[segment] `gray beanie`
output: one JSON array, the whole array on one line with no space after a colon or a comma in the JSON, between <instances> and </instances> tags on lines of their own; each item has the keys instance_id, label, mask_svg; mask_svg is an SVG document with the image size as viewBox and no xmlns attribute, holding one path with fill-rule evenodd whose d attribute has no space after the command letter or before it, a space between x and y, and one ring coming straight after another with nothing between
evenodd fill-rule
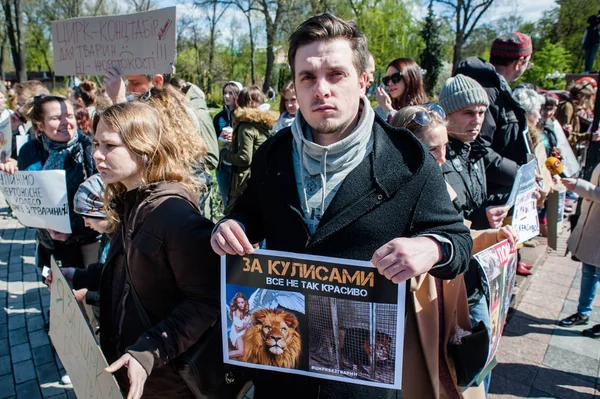
<instances>
[{"instance_id":1,"label":"gray beanie","mask_svg":"<svg viewBox=\"0 0 600 399\"><path fill-rule=\"evenodd\" d=\"M463 75L459 74L454 77L449 78L445 83L441 90L439 97L439 104L444 110L447 115L472 105L482 105L489 106L489 101L487 93L479 83L473 79Z\"/></svg>"},{"instance_id":2,"label":"gray beanie","mask_svg":"<svg viewBox=\"0 0 600 399\"><path fill-rule=\"evenodd\" d=\"M83 216L101 218L105 218L106 216L103 209L104 203L102 199L102 195L104 188L104 186L99 174L95 174L83 182L79 187L74 197L74 212Z\"/></svg>"}]
</instances>

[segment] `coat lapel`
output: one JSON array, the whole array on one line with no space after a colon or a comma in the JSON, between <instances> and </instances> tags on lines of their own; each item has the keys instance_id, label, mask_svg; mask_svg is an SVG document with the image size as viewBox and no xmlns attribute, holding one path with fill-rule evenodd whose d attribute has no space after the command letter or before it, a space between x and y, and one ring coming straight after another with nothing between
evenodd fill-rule
<instances>
[{"instance_id":1,"label":"coat lapel","mask_svg":"<svg viewBox=\"0 0 600 399\"><path fill-rule=\"evenodd\" d=\"M267 173L269 181L275 184L277 188L276 192L281 195L287 204L299 212L301 212L301 207L294 170L293 159L293 147L291 130L290 133L275 139L282 142L276 143L269 149L269 153L266 158L270 161L267 162ZM289 154L289 156L282 156L282 154Z\"/></svg>"}]
</instances>

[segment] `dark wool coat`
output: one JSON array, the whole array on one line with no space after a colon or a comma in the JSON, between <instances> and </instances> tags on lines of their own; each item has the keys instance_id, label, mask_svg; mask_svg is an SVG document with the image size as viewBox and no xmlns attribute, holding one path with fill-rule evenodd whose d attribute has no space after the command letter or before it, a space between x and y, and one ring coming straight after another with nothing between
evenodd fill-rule
<instances>
[{"instance_id":1,"label":"dark wool coat","mask_svg":"<svg viewBox=\"0 0 600 399\"><path fill-rule=\"evenodd\" d=\"M149 375L144 388L144 398L194 398L171 361L194 344L219 316L219 258L211 249L209 241L213 223L201 216L195 202L180 184L163 182L129 191L124 194L118 207L124 227L119 226L111 238L109 254L102 273L100 289L101 311L101 347L110 364L126 352L137 359ZM125 240L132 283L153 326L150 330L145 327L125 283L125 262L122 237L122 228L125 232ZM129 385L125 367L115 374L120 385L126 390Z\"/></svg>"},{"instance_id":2,"label":"dark wool coat","mask_svg":"<svg viewBox=\"0 0 600 399\"><path fill-rule=\"evenodd\" d=\"M55 242L45 229L38 229L38 238L41 244L47 249L52 250L57 243L61 246L81 245L91 243L98 240L98 233L85 226L83 218L73 211L73 200L80 184L96 172L95 163L92 156L93 152L93 147L91 139L87 134L79 133L78 144L81 148L75 151L83 151L83 163L77 162L73 156L68 156L65 161L65 165L67 192L69 211L72 233L66 242ZM18 160L18 168L22 171L28 170L37 171L41 170L49 156L48 152L45 150L41 139L34 139L24 144L19 153ZM69 265L77 267L82 265Z\"/></svg>"},{"instance_id":3,"label":"dark wool coat","mask_svg":"<svg viewBox=\"0 0 600 399\"><path fill-rule=\"evenodd\" d=\"M471 253L472 243L469 232L451 202L439 167L423 145L406 129L394 129L377 116L373 125L373 151L345 179L323 216L315 233L311 236L303 220L293 167L292 148L292 136L290 128L283 129L259 148L252 165L252 173L247 188L238 201L231 217L242 223L251 242L258 242L265 238L268 249L369 261L376 250L394 238L411 237L429 233L441 235L453 242L454 254L449 264L431 270L430 275L450 280L466 270ZM255 385L255 398L260 399L280 396L282 391L294 398L400 398L401 393L397 391L281 374L274 376L271 372L252 372ZM404 378L404 384L420 384L418 379Z\"/></svg>"},{"instance_id":4,"label":"dark wool coat","mask_svg":"<svg viewBox=\"0 0 600 399\"><path fill-rule=\"evenodd\" d=\"M468 76L476 80L487 92L490 102L480 134L476 139L488 149L488 154L484 157L486 169L488 194L499 196L506 200L510 192L519 166L527 162L527 146L524 132L527 127L526 112L513 97L507 82L499 76L493 65L478 57L472 57L460 63L455 73Z\"/></svg>"}]
</instances>

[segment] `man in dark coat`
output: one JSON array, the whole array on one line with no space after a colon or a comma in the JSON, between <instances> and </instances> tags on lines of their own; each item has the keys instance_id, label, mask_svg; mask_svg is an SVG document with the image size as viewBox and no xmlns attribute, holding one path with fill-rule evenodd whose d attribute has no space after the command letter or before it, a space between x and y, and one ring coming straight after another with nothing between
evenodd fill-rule
<instances>
[{"instance_id":1,"label":"man in dark coat","mask_svg":"<svg viewBox=\"0 0 600 399\"><path fill-rule=\"evenodd\" d=\"M532 45L530 37L519 32L500 36L493 41L489 63L480 58L475 57L469 58L461 63L455 73L468 76L480 83L488 94L490 104L480 134L476 140L489 150L484 158L486 171L488 194L496 197L500 201L507 199L513 185L518 168L527 161L527 153L532 151L526 135L527 125L526 112L513 97L509 83L517 79L528 69L532 51Z\"/></svg>"},{"instance_id":2,"label":"man in dark coat","mask_svg":"<svg viewBox=\"0 0 600 399\"><path fill-rule=\"evenodd\" d=\"M439 168L424 146L406 130L392 128L375 115L365 95L367 80L367 41L354 22L345 22L329 13L306 20L291 36L288 55L300 108L293 126L281 131L262 145L256 153L248 186L238 201L229 219L219 224L211 237L212 248L220 255L252 253L252 243L266 239L267 249L371 261L391 282L400 283L427 272L436 277L450 280L466 270L472 246L469 232L451 203ZM261 371L253 374L256 399L281 397L281 391L291 398L400 398L402 392L305 377ZM403 388L405 398L418 397L418 380L407 378L405 373Z\"/></svg>"}]
</instances>

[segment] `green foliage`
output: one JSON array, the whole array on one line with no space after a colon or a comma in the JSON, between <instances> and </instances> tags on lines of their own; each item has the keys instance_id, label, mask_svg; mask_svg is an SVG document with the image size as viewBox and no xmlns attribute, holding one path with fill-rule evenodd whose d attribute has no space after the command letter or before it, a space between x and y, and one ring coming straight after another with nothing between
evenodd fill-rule
<instances>
[{"instance_id":1,"label":"green foliage","mask_svg":"<svg viewBox=\"0 0 600 399\"><path fill-rule=\"evenodd\" d=\"M584 31L587 26L587 18L591 15L595 15L600 7L600 0L556 0L560 7L558 18L558 38L564 47L573 53L570 65L572 71L579 71L583 70L583 62L584 52L581 43Z\"/></svg>"},{"instance_id":2,"label":"green foliage","mask_svg":"<svg viewBox=\"0 0 600 399\"><path fill-rule=\"evenodd\" d=\"M565 89L565 84L564 73L570 64L571 56L561 44L555 44L548 41L543 44L542 48L535 52L532 57L533 67L526 71L522 78L518 81L531 83L545 89Z\"/></svg>"},{"instance_id":3,"label":"green foliage","mask_svg":"<svg viewBox=\"0 0 600 399\"><path fill-rule=\"evenodd\" d=\"M433 3L430 3L428 15L425 20L425 23L420 33L425 43L425 47L419 58L420 66L427 71L424 77L425 86L427 93L431 96L436 85L443 64L441 58L444 43L440 35L440 23L433 13Z\"/></svg>"}]
</instances>

